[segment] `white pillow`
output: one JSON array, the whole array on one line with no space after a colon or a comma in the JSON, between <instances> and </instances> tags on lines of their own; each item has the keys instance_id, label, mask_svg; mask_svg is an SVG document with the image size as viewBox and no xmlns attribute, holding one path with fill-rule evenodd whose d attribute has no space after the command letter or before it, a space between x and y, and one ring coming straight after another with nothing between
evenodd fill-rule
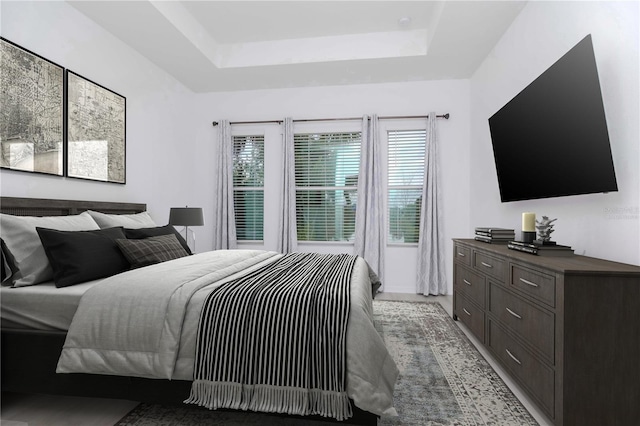
<instances>
[{"instance_id":1,"label":"white pillow","mask_svg":"<svg viewBox=\"0 0 640 426\"><path fill-rule=\"evenodd\" d=\"M98 225L89 214L83 213L79 215L34 217L30 216L16 216L0 213L0 236L4 241L8 249L13 256L18 270L11 277L11 281L14 287L29 286L53 279L53 272L35 227L46 228L65 231L79 231L100 229Z\"/></svg>"},{"instance_id":2,"label":"white pillow","mask_svg":"<svg viewBox=\"0 0 640 426\"><path fill-rule=\"evenodd\" d=\"M120 226L130 229L136 229L152 227L157 227L157 225L146 211L135 214L125 214L121 215L115 214L106 214L90 210L87 211L99 226L102 229Z\"/></svg>"}]
</instances>

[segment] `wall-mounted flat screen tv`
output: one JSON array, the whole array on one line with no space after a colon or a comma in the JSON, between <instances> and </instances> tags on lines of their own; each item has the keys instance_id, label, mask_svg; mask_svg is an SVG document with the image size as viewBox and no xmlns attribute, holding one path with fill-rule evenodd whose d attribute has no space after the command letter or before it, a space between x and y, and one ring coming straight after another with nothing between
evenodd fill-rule
<instances>
[{"instance_id":1,"label":"wall-mounted flat screen tv","mask_svg":"<svg viewBox=\"0 0 640 426\"><path fill-rule=\"evenodd\" d=\"M588 35L490 118L489 123L500 193L502 202L604 192L618 191L605 114L591 36Z\"/></svg>"}]
</instances>

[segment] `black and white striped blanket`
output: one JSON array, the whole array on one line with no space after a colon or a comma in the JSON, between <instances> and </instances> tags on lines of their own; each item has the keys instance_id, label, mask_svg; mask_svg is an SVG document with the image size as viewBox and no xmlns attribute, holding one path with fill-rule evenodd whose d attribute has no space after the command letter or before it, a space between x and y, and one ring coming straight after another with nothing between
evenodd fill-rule
<instances>
[{"instance_id":1,"label":"black and white striped blanket","mask_svg":"<svg viewBox=\"0 0 640 426\"><path fill-rule=\"evenodd\" d=\"M353 415L346 391L346 334L350 303L350 280L357 256L290 253L269 265L224 285L208 294L202 311L199 324L193 382L190 398L184 401L213 409L224 408L305 415L320 415L343 420Z\"/></svg>"}]
</instances>

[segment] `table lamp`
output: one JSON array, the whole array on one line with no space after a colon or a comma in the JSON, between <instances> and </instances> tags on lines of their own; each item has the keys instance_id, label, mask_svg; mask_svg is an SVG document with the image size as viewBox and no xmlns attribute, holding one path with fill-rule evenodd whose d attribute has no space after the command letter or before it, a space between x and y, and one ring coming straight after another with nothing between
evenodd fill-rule
<instances>
[{"instance_id":1,"label":"table lamp","mask_svg":"<svg viewBox=\"0 0 640 426\"><path fill-rule=\"evenodd\" d=\"M169 225L178 226L185 226L185 239L190 247L189 240L189 226L204 226L203 208L185 206L184 208L180 207L174 207L170 209ZM195 233L191 229L191 239L193 243L192 252L195 253Z\"/></svg>"}]
</instances>

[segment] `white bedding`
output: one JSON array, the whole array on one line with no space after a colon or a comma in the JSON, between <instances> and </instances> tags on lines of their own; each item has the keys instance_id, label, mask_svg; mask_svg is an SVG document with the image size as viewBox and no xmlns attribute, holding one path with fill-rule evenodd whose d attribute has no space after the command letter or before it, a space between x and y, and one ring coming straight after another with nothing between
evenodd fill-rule
<instances>
[{"instance_id":1,"label":"white bedding","mask_svg":"<svg viewBox=\"0 0 640 426\"><path fill-rule=\"evenodd\" d=\"M0 307L2 328L27 329L54 331L67 331L84 293L102 280L96 280L76 285L57 289L53 281L32 286L18 287L0 287Z\"/></svg>"},{"instance_id":2,"label":"white bedding","mask_svg":"<svg viewBox=\"0 0 640 426\"><path fill-rule=\"evenodd\" d=\"M220 284L276 259L282 255L272 252L249 250L223 250L199 254L123 273L106 279L86 292L82 299L70 328L56 371L63 373L93 373L169 379L192 380L198 317L207 293ZM393 405L393 389L399 371L374 327L368 265L360 258L352 275L351 290L351 309L347 333L347 393L359 408L380 415L397 415Z\"/></svg>"}]
</instances>

